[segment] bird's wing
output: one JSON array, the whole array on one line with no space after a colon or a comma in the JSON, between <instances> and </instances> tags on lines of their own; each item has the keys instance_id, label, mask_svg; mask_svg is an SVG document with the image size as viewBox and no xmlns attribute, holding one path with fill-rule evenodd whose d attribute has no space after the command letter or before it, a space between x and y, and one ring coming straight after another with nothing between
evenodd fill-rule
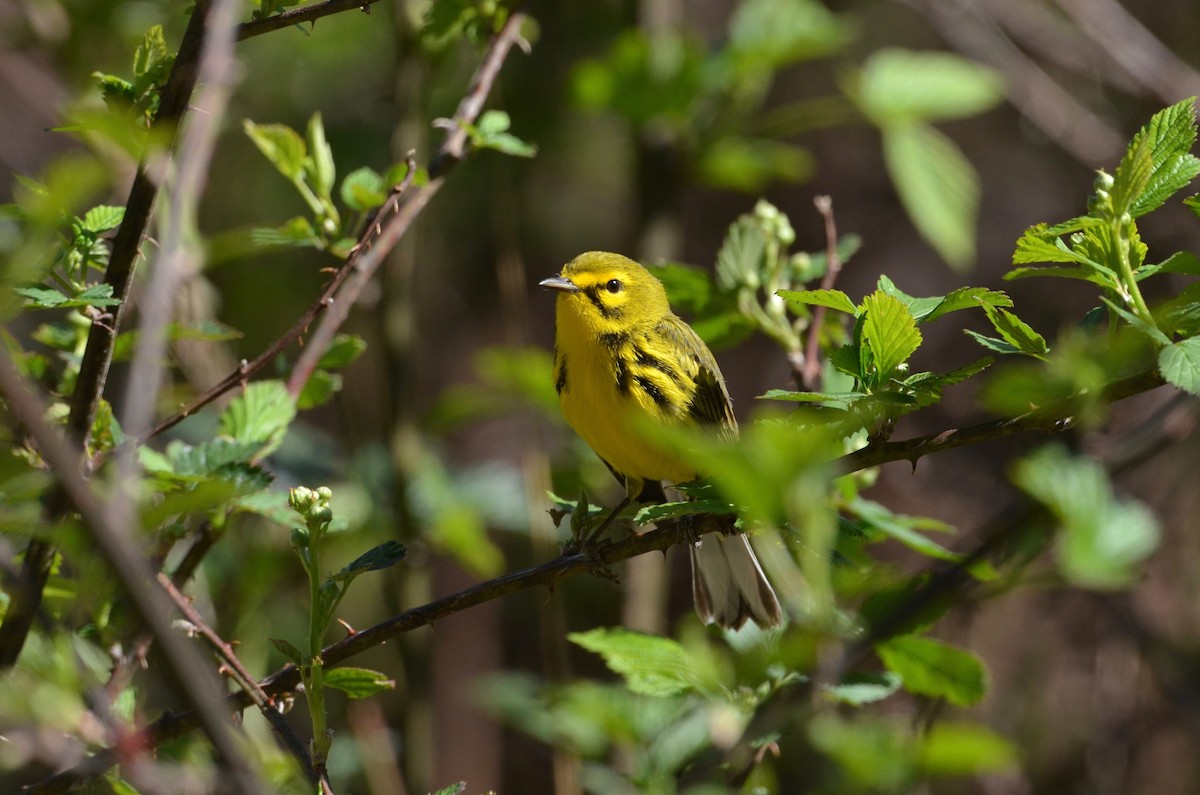
<instances>
[{"instance_id":1,"label":"bird's wing","mask_svg":"<svg viewBox=\"0 0 1200 795\"><path fill-rule=\"evenodd\" d=\"M696 383L696 389L689 402L688 411L691 418L701 425L716 425L722 437L735 438L738 432L731 399L716 361L711 352L696 332L680 318L671 313L658 324L657 331L666 337L672 349L678 352L680 364Z\"/></svg>"}]
</instances>

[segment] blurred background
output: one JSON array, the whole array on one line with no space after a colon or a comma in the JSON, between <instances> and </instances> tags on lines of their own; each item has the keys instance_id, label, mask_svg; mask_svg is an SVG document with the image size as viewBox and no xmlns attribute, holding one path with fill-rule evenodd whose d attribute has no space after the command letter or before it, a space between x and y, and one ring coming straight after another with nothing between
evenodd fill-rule
<instances>
[{"instance_id":1,"label":"blurred background","mask_svg":"<svg viewBox=\"0 0 1200 795\"><path fill-rule=\"evenodd\" d=\"M564 536L547 516L546 490L612 503L620 493L602 466L558 419L549 374L554 302L534 286L583 250L615 250L649 263L679 262L711 269L729 225L764 197L791 219L798 251L822 251L826 239L813 196L831 195L839 232L863 239L837 285L857 300L884 274L911 295L939 295L966 284L1005 289L1026 321L1050 338L1091 309L1093 290L1072 283L1000 282L1024 228L1081 214L1097 168L1114 168L1130 135L1158 109L1200 92L1200 6L1186 0L868 0L820 3L713 0L598 1L583 3L529 2L528 52L509 56L488 106L508 111L512 133L538 147L531 159L482 150L457 169L357 307L347 329L368 342L331 403L304 414L271 464L280 485L330 485L346 527L335 546L347 558L393 537L410 547L404 564L358 584L340 611L357 628L483 579L553 558ZM1016 743L1019 762L1009 773L941 782L925 792L1191 793L1200 789L1200 696L1195 675L1200 627L1197 444L1186 442L1161 451L1118 482L1154 507L1167 534L1142 583L1127 593L1104 595L1029 584L951 613L938 635L980 653L993 679L988 699L967 713ZM242 132L242 119L302 128L319 110L341 175L367 165L382 173L412 148L423 163L442 138L432 121L452 115L481 52L460 34L468 3L438 2L450 24L431 28L428 3L384 0L369 7L239 43L241 79L211 170L202 213L208 261L179 298L184 317L216 320L242 333L236 341L176 346L180 377L164 400L163 415L263 349L296 319L325 283L332 256L309 248L256 246L250 232L306 213L303 201ZM508 671L552 683L605 674L599 661L564 641L565 632L615 624L667 633L691 621L686 561L674 554L629 564L619 586L587 577L488 603L369 653L360 662L396 678L397 690L362 702L340 704L332 772L358 792L424 792L464 779L470 792L574 792L580 785L579 760L535 739L538 732L495 705L526 679L489 679ZM120 155L54 130L70 110L100 103L93 72L127 74L144 31L160 23L174 49L187 19L182 2L0 0L0 201L11 201L15 177L39 174L69 152L91 151L111 170L111 193L96 200L122 205L133 166ZM304 577L288 550L288 529L247 515L232 523L190 592L255 674L266 674L284 661L265 639L303 635ZM959 529L950 547L968 550L981 526L1014 499L1006 466L1031 440L1019 437L883 468L869 496L899 512L933 516ZM756 395L793 386L788 359L760 334L716 350L743 426L754 416ZM899 119L888 111L888 87L903 89L907 55L933 52L963 59L923 61L917 67L963 74L964 100L950 109ZM898 439L987 419L970 385L949 390L942 406L899 423ZM1194 218L1177 206L1148 218L1143 238L1160 255L1197 246ZM977 346L952 325L930 328L918 359L958 366L979 357ZM778 792L826 791L799 756L777 760ZM1116 433L1169 397L1151 392L1116 408ZM211 435L215 420L204 414L172 432L184 440ZM904 167L920 156L943 179L931 188ZM120 364L107 394L121 395ZM901 565L929 565L886 550ZM1077 440L1084 446L1105 444L1101 434Z\"/></svg>"}]
</instances>

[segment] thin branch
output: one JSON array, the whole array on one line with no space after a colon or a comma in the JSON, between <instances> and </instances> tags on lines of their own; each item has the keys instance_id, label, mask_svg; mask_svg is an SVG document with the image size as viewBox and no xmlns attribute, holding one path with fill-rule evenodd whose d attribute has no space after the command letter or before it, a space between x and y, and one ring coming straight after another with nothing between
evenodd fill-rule
<instances>
[{"instance_id":1,"label":"thin branch","mask_svg":"<svg viewBox=\"0 0 1200 795\"><path fill-rule=\"evenodd\" d=\"M196 209L205 186L211 158L236 76L237 65L233 53L237 14L241 4L225 0L213 0L209 30L197 70L197 79L201 86L193 102L196 111L190 115L181 135L179 149L165 185L169 199L163 213L160 243L140 306L140 325L120 424L129 433L140 436L151 424L163 377L162 361L165 357L167 346L166 328L170 320L179 286L187 274L197 269L201 255L196 226ZM129 455L123 476L132 477L132 459Z\"/></svg>"},{"instance_id":2,"label":"thin branch","mask_svg":"<svg viewBox=\"0 0 1200 795\"><path fill-rule=\"evenodd\" d=\"M890 462L905 460L915 465L920 458L930 454L1032 431L1055 432L1065 430L1073 424L1072 415L1078 408L1078 399L1064 401L1012 418L996 420L906 440L878 442L846 455L835 461L834 465L839 472L848 473ZM1157 370L1147 370L1112 382L1102 389L1097 399L1112 403L1161 386L1165 383Z\"/></svg>"},{"instance_id":3,"label":"thin branch","mask_svg":"<svg viewBox=\"0 0 1200 795\"><path fill-rule=\"evenodd\" d=\"M370 6L378 0L323 0L323 2L286 10L276 15L244 23L238 27L237 40L242 41L266 33L306 22L313 22L320 18L345 11L358 9L367 14L371 13Z\"/></svg>"},{"instance_id":4,"label":"thin branch","mask_svg":"<svg viewBox=\"0 0 1200 795\"><path fill-rule=\"evenodd\" d=\"M371 648L470 607L510 594L540 586L552 589L563 579L585 573L592 573L638 555L653 551L664 551L680 541L680 532L675 522L662 522L659 527L643 534L632 534L622 541L601 547L592 554L576 553L562 555L552 561L493 579L399 614L326 647L319 655L327 668L332 668ZM82 782L101 775L118 761L115 749L105 749L73 768L58 774L29 789L30 795L47 795L64 792ZM166 714L130 739L141 747L156 747L195 728L198 716L191 712ZM263 692L273 697L294 691L300 683L299 670L289 663L260 682ZM699 516L693 528L697 536L721 530L726 524L718 518ZM225 709L238 710L250 705L249 697L241 692L229 696Z\"/></svg>"},{"instance_id":5,"label":"thin branch","mask_svg":"<svg viewBox=\"0 0 1200 795\"><path fill-rule=\"evenodd\" d=\"M494 38L450 123L451 131L429 165L429 182L413 194L382 224L368 225L355 252L339 269L318 298L295 324L256 358L246 362L224 379L211 387L178 412L160 422L138 443L166 431L230 390L246 382L250 376L275 361L276 357L304 335L314 321L321 320L293 372L311 373L336 331L342 324L362 287L441 186L445 173L464 156L466 133L462 122L473 122L478 116L502 64L513 44L519 42L519 32L526 15L513 12L499 34ZM335 319L327 322L324 318L331 307L337 307ZM288 388L297 391L303 384L295 385L300 376L294 375ZM344 296L340 295L342 285L353 276L353 285L347 285Z\"/></svg>"},{"instance_id":6,"label":"thin branch","mask_svg":"<svg viewBox=\"0 0 1200 795\"><path fill-rule=\"evenodd\" d=\"M223 640L212 628L185 595L181 593L170 578L160 572L156 576L157 581L187 621L207 641L237 684L271 725L291 754L298 760L305 775L313 783L318 783L319 778L313 767L312 760L307 747L287 722L274 701L259 685L242 664L231 645Z\"/></svg>"},{"instance_id":7,"label":"thin branch","mask_svg":"<svg viewBox=\"0 0 1200 795\"><path fill-rule=\"evenodd\" d=\"M358 261L352 275L338 294L335 302L321 318L298 361L288 384L289 393L298 394L331 342L336 332L347 319L361 291L369 282L378 267L403 236L426 205L444 184L445 175L464 157L467 137L467 125L473 124L481 112L487 97L512 46L520 41L520 30L526 16L521 13L512 13L491 43L453 117L443 124L450 131L429 163L429 182L417 190L382 227L372 241L370 247Z\"/></svg>"},{"instance_id":8,"label":"thin branch","mask_svg":"<svg viewBox=\"0 0 1200 795\"><path fill-rule=\"evenodd\" d=\"M47 409L43 401L28 388L8 357L0 357L0 391L14 419L26 428L67 498L78 512L97 549L113 571L118 585L140 619L153 635L163 652L172 686L191 706L195 723L203 727L229 775L228 786L235 792L254 793L263 791L254 772L233 737L228 717L222 706L223 692L191 646L172 631L166 607L147 581L150 574L144 558L109 504L95 494L78 469L78 459L73 447L44 420Z\"/></svg>"},{"instance_id":9,"label":"thin branch","mask_svg":"<svg viewBox=\"0 0 1200 795\"><path fill-rule=\"evenodd\" d=\"M823 218L826 241L826 271L821 282L821 290L832 289L840 272L842 264L837 249L838 237L831 196L822 195L814 197L814 203ZM807 342L801 379L802 388L809 391L815 391L820 385L822 364L820 358L820 333L827 311L826 306L818 305L813 310Z\"/></svg>"}]
</instances>

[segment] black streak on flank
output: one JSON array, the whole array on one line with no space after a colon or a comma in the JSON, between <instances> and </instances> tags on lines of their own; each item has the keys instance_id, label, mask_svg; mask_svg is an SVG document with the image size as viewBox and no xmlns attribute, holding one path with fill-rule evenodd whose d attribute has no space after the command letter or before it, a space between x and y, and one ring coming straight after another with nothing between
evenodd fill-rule
<instances>
[{"instance_id":1,"label":"black streak on flank","mask_svg":"<svg viewBox=\"0 0 1200 795\"><path fill-rule=\"evenodd\" d=\"M554 386L557 394L561 394L567 387L567 361L564 353L559 359L559 364Z\"/></svg>"},{"instance_id":2,"label":"black streak on flank","mask_svg":"<svg viewBox=\"0 0 1200 795\"><path fill-rule=\"evenodd\" d=\"M627 395L630 388L628 371L619 355L614 355L614 369L617 389L620 394Z\"/></svg>"},{"instance_id":3,"label":"black streak on flank","mask_svg":"<svg viewBox=\"0 0 1200 795\"><path fill-rule=\"evenodd\" d=\"M639 347L635 347L635 360L639 366L656 370L664 374L673 381L676 385L683 386L683 375L678 368L671 367L668 363Z\"/></svg>"},{"instance_id":4,"label":"black streak on flank","mask_svg":"<svg viewBox=\"0 0 1200 795\"><path fill-rule=\"evenodd\" d=\"M637 384L660 408L667 408L670 403L659 387L650 380L644 376L639 376L634 377Z\"/></svg>"}]
</instances>

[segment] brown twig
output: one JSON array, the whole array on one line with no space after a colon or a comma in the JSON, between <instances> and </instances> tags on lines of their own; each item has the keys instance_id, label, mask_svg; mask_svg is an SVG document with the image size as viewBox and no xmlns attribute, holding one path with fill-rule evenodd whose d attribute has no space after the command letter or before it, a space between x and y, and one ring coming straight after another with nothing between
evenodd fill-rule
<instances>
[{"instance_id":1,"label":"brown twig","mask_svg":"<svg viewBox=\"0 0 1200 795\"><path fill-rule=\"evenodd\" d=\"M237 656L231 644L224 641L212 628L185 595L181 593L170 578L160 572L156 576L157 581L189 624L207 641L222 662L224 667L253 704L269 722L288 750L299 762L304 773L311 783L318 783L319 777L313 767L312 760L307 747L283 717L272 697L266 693L246 669Z\"/></svg>"},{"instance_id":2,"label":"brown twig","mask_svg":"<svg viewBox=\"0 0 1200 795\"><path fill-rule=\"evenodd\" d=\"M320 18L345 11L359 9L369 15L371 5L378 0L325 0L313 4L286 10L276 15L244 23L238 27L237 40L242 41L259 35L306 22L314 22Z\"/></svg>"},{"instance_id":3,"label":"brown twig","mask_svg":"<svg viewBox=\"0 0 1200 795\"><path fill-rule=\"evenodd\" d=\"M98 497L78 470L78 459L73 447L45 421L46 405L28 388L8 357L0 357L0 391L14 419L27 429L70 503L78 512L96 547L115 575L117 583L142 622L154 636L167 662L166 670L174 688L189 704L194 715L193 721L204 729L228 773L231 792L260 793L257 777L233 738L228 718L222 707L222 692L192 648L172 631L166 607L148 583L149 572L144 558L127 532L128 525L112 510L112 505Z\"/></svg>"},{"instance_id":4,"label":"brown twig","mask_svg":"<svg viewBox=\"0 0 1200 795\"><path fill-rule=\"evenodd\" d=\"M806 347L803 368L801 375L801 387L808 391L815 391L820 387L822 364L820 357L820 334L827 311L826 306L818 305L813 310ZM842 264L837 250L838 237L831 196L821 195L814 198L814 203L823 218L826 241L826 271L821 282L821 289L826 290L832 289L840 272Z\"/></svg>"},{"instance_id":5,"label":"brown twig","mask_svg":"<svg viewBox=\"0 0 1200 795\"><path fill-rule=\"evenodd\" d=\"M71 398L67 439L81 451L94 418L111 362L113 347L132 281L135 264L158 189L159 174L152 175L152 162L161 166L161 157L141 163L130 188L122 222L115 235L104 282L112 287L112 296L120 302L112 309L112 322L92 324ZM53 546L46 540L33 539L28 544L22 564L21 576L12 589L11 602L0 628L0 667L12 666L19 655L41 602L43 592L55 554ZM185 112L196 82L198 60L206 38L213 0L197 0L170 74L161 94L155 130L172 130ZM44 512L50 525L68 509L68 502L60 489L55 488L47 495Z\"/></svg>"},{"instance_id":6,"label":"brown twig","mask_svg":"<svg viewBox=\"0 0 1200 795\"><path fill-rule=\"evenodd\" d=\"M591 554L581 553L564 554L547 563L501 576L399 614L324 648L320 655L327 668L336 667L364 651L465 609L503 596L539 586L554 588L563 578L595 572L597 566L609 566L650 551L664 551L679 542L680 534L675 522L662 522L657 529L600 548ZM109 749L97 753L77 766L44 781L29 790L30 794L45 795L64 792L81 782L101 775L117 762L115 750ZM196 727L197 716L191 713L165 715L141 731L133 740L147 747L155 747ZM294 691L300 683L299 670L289 664L259 682L263 691L273 697ZM727 524L717 519L699 517L693 529L697 535L720 531ZM238 693L230 696L226 709L241 709L250 705L249 696Z\"/></svg>"},{"instance_id":7,"label":"brown twig","mask_svg":"<svg viewBox=\"0 0 1200 795\"><path fill-rule=\"evenodd\" d=\"M356 247L358 253L341 266L317 300L293 326L258 356L207 390L180 411L155 425L146 438L162 433L240 384L267 365L306 333L313 321L320 321L294 371L311 373L336 331L345 320L356 297L382 261L441 187L446 172L464 156L467 133L463 123L471 123L477 118L505 59L513 44L519 42L519 30L526 16L514 12L492 42L449 124L450 131L428 167L429 181L401 204L386 222L365 229L363 239L369 238L369 245ZM304 383L294 374L288 386L295 393ZM342 285L353 277L352 283L347 285L342 296Z\"/></svg>"},{"instance_id":8,"label":"brown twig","mask_svg":"<svg viewBox=\"0 0 1200 795\"><path fill-rule=\"evenodd\" d=\"M468 125L473 124L478 117L511 47L520 41L520 30L525 18L524 14L512 13L491 43L453 117L440 125L448 128L447 136L430 161L428 182L411 195L378 231L333 303L320 319L294 369L287 386L290 394L298 394L331 342L338 329L345 323L361 291L373 276L377 268L400 240L423 209L443 185L445 176L465 155Z\"/></svg>"}]
</instances>

